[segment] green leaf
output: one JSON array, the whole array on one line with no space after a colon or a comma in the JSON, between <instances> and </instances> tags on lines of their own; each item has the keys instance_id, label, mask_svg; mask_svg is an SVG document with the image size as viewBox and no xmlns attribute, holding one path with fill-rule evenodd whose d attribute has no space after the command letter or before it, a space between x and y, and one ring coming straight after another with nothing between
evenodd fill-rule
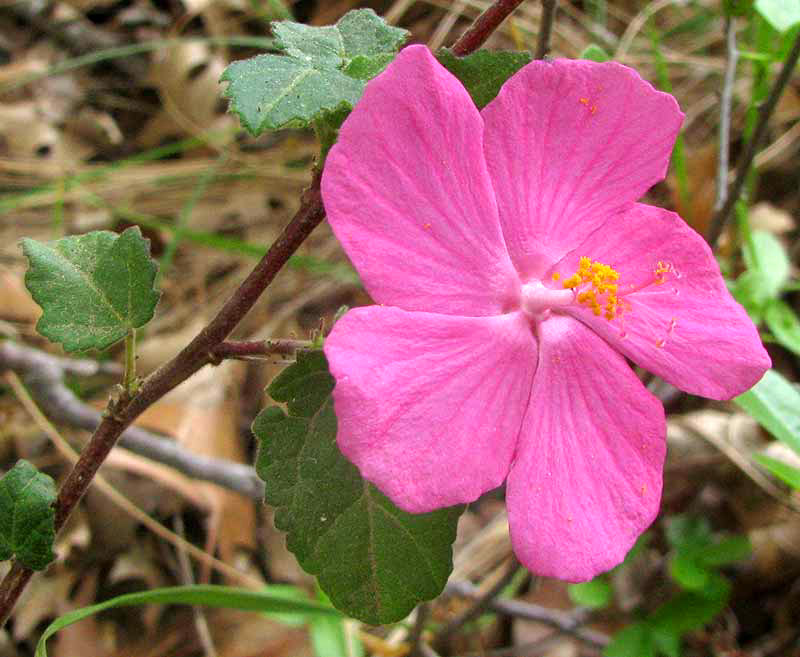
<instances>
[{"instance_id":1,"label":"green leaf","mask_svg":"<svg viewBox=\"0 0 800 657\"><path fill-rule=\"evenodd\" d=\"M478 108L481 109L496 97L506 80L532 60L531 53L522 51L499 51L479 50L465 57L458 57L447 48L438 50L436 56L439 62L461 81Z\"/></svg>"},{"instance_id":2,"label":"green leaf","mask_svg":"<svg viewBox=\"0 0 800 657\"><path fill-rule=\"evenodd\" d=\"M732 16L744 16L748 14L752 8L753 0L723 0L723 10L725 14Z\"/></svg>"},{"instance_id":3,"label":"green leaf","mask_svg":"<svg viewBox=\"0 0 800 657\"><path fill-rule=\"evenodd\" d=\"M698 561L693 553L685 551L679 551L669 560L669 571L672 578L684 589L695 591L700 591L706 586L710 574L709 570L702 566Z\"/></svg>"},{"instance_id":4,"label":"green leaf","mask_svg":"<svg viewBox=\"0 0 800 657\"><path fill-rule=\"evenodd\" d=\"M652 634L656 648L657 653L665 655L665 657L681 657L681 637L678 635L655 626L652 630Z\"/></svg>"},{"instance_id":5,"label":"green leaf","mask_svg":"<svg viewBox=\"0 0 800 657\"><path fill-rule=\"evenodd\" d=\"M359 57L379 57L396 53L409 37L409 32L404 29L390 26L370 9L352 10L344 15L336 25L341 35L343 47L343 58L347 62Z\"/></svg>"},{"instance_id":6,"label":"green leaf","mask_svg":"<svg viewBox=\"0 0 800 657\"><path fill-rule=\"evenodd\" d=\"M773 458L766 454L758 453L753 455L753 459L774 475L796 490L800 490L800 469L788 464L781 460Z\"/></svg>"},{"instance_id":7,"label":"green leaf","mask_svg":"<svg viewBox=\"0 0 800 657\"><path fill-rule=\"evenodd\" d=\"M687 633L701 628L710 622L725 608L730 591L730 585L719 575L711 573L716 576L710 579L709 589L702 594L698 592L682 592L661 606L649 617L648 621L653 627L657 627L661 632L681 636Z\"/></svg>"},{"instance_id":8,"label":"green leaf","mask_svg":"<svg viewBox=\"0 0 800 657\"><path fill-rule=\"evenodd\" d=\"M287 127L306 127L322 113L335 111L342 107L353 107L363 92L364 84L335 69L317 69L295 58L268 54L231 63L220 78L230 83L223 95L231 100L231 108L239 117L244 127L253 135L258 135L267 130L276 130Z\"/></svg>"},{"instance_id":9,"label":"green leaf","mask_svg":"<svg viewBox=\"0 0 800 657\"><path fill-rule=\"evenodd\" d=\"M751 550L749 540L743 536L719 537L712 535L710 525L705 518L683 515L670 518L667 524L666 533L668 540L674 549L669 564L670 576L684 588L705 595L713 594L713 586L719 586L718 575L713 569L749 557Z\"/></svg>"},{"instance_id":10,"label":"green leaf","mask_svg":"<svg viewBox=\"0 0 800 657\"><path fill-rule=\"evenodd\" d=\"M735 398L734 401L748 413L776 438L800 454L800 394L794 385L773 369L769 369L758 383L750 390Z\"/></svg>"},{"instance_id":11,"label":"green leaf","mask_svg":"<svg viewBox=\"0 0 800 657\"><path fill-rule=\"evenodd\" d=\"M579 56L580 59L589 60L597 62L606 62L611 60L611 57L603 48L596 44L589 44L581 53Z\"/></svg>"},{"instance_id":12,"label":"green leaf","mask_svg":"<svg viewBox=\"0 0 800 657\"><path fill-rule=\"evenodd\" d=\"M756 10L779 32L785 32L800 22L800 3L796 0L756 0L755 5Z\"/></svg>"},{"instance_id":13,"label":"green leaf","mask_svg":"<svg viewBox=\"0 0 800 657\"><path fill-rule=\"evenodd\" d=\"M334 608L311 601L287 598L284 593L274 594L268 591L250 591L230 587L210 585L196 585L192 586L170 587L122 595L92 606L81 608L65 614L54 621L47 627L38 642L35 653L36 657L47 657L46 646L47 639L60 630L90 616L111 608L149 604L180 604L195 605L279 614L303 615L310 620L321 618L340 618L341 616Z\"/></svg>"},{"instance_id":14,"label":"green leaf","mask_svg":"<svg viewBox=\"0 0 800 657\"><path fill-rule=\"evenodd\" d=\"M770 330L775 338L781 345L800 356L800 321L795 313L787 303L779 299L774 299L767 306L764 313L764 319L767 326Z\"/></svg>"},{"instance_id":15,"label":"green leaf","mask_svg":"<svg viewBox=\"0 0 800 657\"><path fill-rule=\"evenodd\" d=\"M767 284L761 272L754 270L747 270L730 284L730 291L734 298L744 307L754 324L761 324L765 307L772 300L767 291Z\"/></svg>"},{"instance_id":16,"label":"green leaf","mask_svg":"<svg viewBox=\"0 0 800 657\"><path fill-rule=\"evenodd\" d=\"M22 243L23 251L30 263L24 282L36 302L42 307L43 313L37 324L37 331L50 340L61 344L66 351L78 351L90 349L103 349L123 338L133 329L141 327L152 318L160 294L153 288L158 265L149 256L149 241L143 238L138 227L132 227L119 234L106 231L98 231L45 243L25 238Z\"/></svg>"},{"instance_id":17,"label":"green leaf","mask_svg":"<svg viewBox=\"0 0 800 657\"><path fill-rule=\"evenodd\" d=\"M40 472L32 465L25 460L21 460L0 479L0 560L6 560L14 556L22 565L35 570L43 570L54 558L52 547L55 537L53 504L56 498L56 489L52 478Z\"/></svg>"},{"instance_id":18,"label":"green leaf","mask_svg":"<svg viewBox=\"0 0 800 657\"><path fill-rule=\"evenodd\" d=\"M270 407L261 412L253 424L253 431L261 443L256 465L257 471L266 483L266 502L276 507L275 522L277 528L287 532L287 545L305 570L317 576L321 587L330 597L334 605L348 614L370 624L383 624L403 619L419 601L431 599L440 593L452 569L452 544L462 506L424 514L410 514L398 509L375 487L362 479L357 469L341 455L336 444L337 426L331 396L334 383L322 350L299 352L297 362L282 372L267 389L275 401L288 403L288 414L278 407Z\"/></svg>"},{"instance_id":19,"label":"green leaf","mask_svg":"<svg viewBox=\"0 0 800 657\"><path fill-rule=\"evenodd\" d=\"M676 549L681 549L705 546L711 542L712 536L710 524L706 518L684 514L670 517L666 524L665 534L671 546Z\"/></svg>"},{"instance_id":20,"label":"green leaf","mask_svg":"<svg viewBox=\"0 0 800 657\"><path fill-rule=\"evenodd\" d=\"M719 567L745 559L749 557L752 551L751 543L746 536L731 536L720 540L710 545L706 546L698 556L699 561L704 565L708 567Z\"/></svg>"},{"instance_id":21,"label":"green leaf","mask_svg":"<svg viewBox=\"0 0 800 657\"><path fill-rule=\"evenodd\" d=\"M609 605L613 596L613 591L610 583L605 576L600 575L589 581L568 586L568 593L571 600L576 604L592 608L603 608Z\"/></svg>"},{"instance_id":22,"label":"green leaf","mask_svg":"<svg viewBox=\"0 0 800 657\"><path fill-rule=\"evenodd\" d=\"M790 272L790 263L787 253L780 241L769 232L753 231L751 240L746 241L743 253L748 269L759 273L764 295L768 298L777 298L784 284L788 280Z\"/></svg>"},{"instance_id":23,"label":"green leaf","mask_svg":"<svg viewBox=\"0 0 800 657\"><path fill-rule=\"evenodd\" d=\"M656 657L656 643L651 629L644 621L632 624L615 634L611 642L605 649L603 653L604 657Z\"/></svg>"},{"instance_id":24,"label":"green leaf","mask_svg":"<svg viewBox=\"0 0 800 657\"><path fill-rule=\"evenodd\" d=\"M328 114L350 110L360 98L366 82L384 69L408 37L408 31L388 25L369 8L349 11L335 26L314 27L288 21L273 22L272 27L277 46L285 55L266 54L231 63L220 78L229 84L223 95L231 100L230 107L240 118L245 128L255 136L266 130L275 130L287 127L308 127Z\"/></svg>"}]
</instances>

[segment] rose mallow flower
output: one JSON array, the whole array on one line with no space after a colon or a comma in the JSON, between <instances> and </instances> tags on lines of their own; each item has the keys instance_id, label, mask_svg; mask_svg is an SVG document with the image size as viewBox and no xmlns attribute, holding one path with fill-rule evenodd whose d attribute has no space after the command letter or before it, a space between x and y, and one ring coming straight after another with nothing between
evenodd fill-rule
<instances>
[{"instance_id":1,"label":"rose mallow flower","mask_svg":"<svg viewBox=\"0 0 800 657\"><path fill-rule=\"evenodd\" d=\"M535 573L580 582L616 565L658 514L666 433L664 408L635 375L626 358L691 394L725 400L751 387L771 364L754 326L728 292L707 243L674 213L636 201L663 176L683 117L673 96L657 91L633 70L616 63L564 60L531 62L509 79L493 101L480 112L462 85L423 46L409 46L372 82L343 126L325 166L321 190L330 223L377 305L350 310L335 325L324 347L336 384L333 393L340 450L401 509L417 513L471 501L505 482L512 547L521 562Z\"/></svg>"}]
</instances>

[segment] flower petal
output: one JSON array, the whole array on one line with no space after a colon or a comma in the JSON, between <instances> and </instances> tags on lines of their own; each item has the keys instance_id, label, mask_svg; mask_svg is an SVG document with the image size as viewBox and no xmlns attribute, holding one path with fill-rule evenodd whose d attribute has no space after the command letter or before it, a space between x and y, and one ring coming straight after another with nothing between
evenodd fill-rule
<instances>
[{"instance_id":1,"label":"flower petal","mask_svg":"<svg viewBox=\"0 0 800 657\"><path fill-rule=\"evenodd\" d=\"M665 175L672 147L684 117L673 97L655 90L632 69L615 63L568 60L557 60L550 62L534 61L519 71L503 87L497 97L483 111L486 161L494 184L504 236L513 261L525 281L540 274L580 242L609 216L637 200L646 190Z\"/></svg>"},{"instance_id":2,"label":"flower petal","mask_svg":"<svg viewBox=\"0 0 800 657\"><path fill-rule=\"evenodd\" d=\"M559 271L574 272L579 257L583 255L610 265L619 272L619 291L629 307L618 319L609 321L582 307L572 312L615 347L638 364L687 392L715 399L729 399L752 387L772 364L755 327L744 310L729 294L716 261L705 240L674 213L644 204L636 204L630 211L608 221L557 267ZM663 283L654 283L659 262L668 270L659 275Z\"/></svg>"},{"instance_id":3,"label":"flower petal","mask_svg":"<svg viewBox=\"0 0 800 657\"><path fill-rule=\"evenodd\" d=\"M508 478L507 499L512 545L519 560L534 573L582 582L620 563L637 538L657 516L661 495L666 429L663 407L643 386L621 356L574 318L553 315L539 325L539 364L515 459Z\"/></svg>"},{"instance_id":4,"label":"flower petal","mask_svg":"<svg viewBox=\"0 0 800 657\"><path fill-rule=\"evenodd\" d=\"M519 281L505 248L497 215L497 207L483 155L483 121L464 87L422 46L410 46L403 50L385 72L369 83L362 99L341 128L339 139L327 158L322 181L322 193L329 222L359 272L369 293L379 303L415 310L458 315L480 316L504 313L519 297Z\"/></svg>"},{"instance_id":5,"label":"flower petal","mask_svg":"<svg viewBox=\"0 0 800 657\"><path fill-rule=\"evenodd\" d=\"M536 343L527 319L520 313L481 318L472 318L403 311L397 308L370 306L349 311L335 325L324 347L336 383L333 396L338 425L337 441L343 454L400 507L413 513L469 502L502 483L507 474L527 404L536 364Z\"/></svg>"}]
</instances>

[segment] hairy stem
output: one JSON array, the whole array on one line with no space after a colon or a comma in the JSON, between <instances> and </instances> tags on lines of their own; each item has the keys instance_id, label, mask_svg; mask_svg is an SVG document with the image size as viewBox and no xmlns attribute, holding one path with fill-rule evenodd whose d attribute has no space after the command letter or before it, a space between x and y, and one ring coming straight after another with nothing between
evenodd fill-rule
<instances>
[{"instance_id":1,"label":"hairy stem","mask_svg":"<svg viewBox=\"0 0 800 657\"><path fill-rule=\"evenodd\" d=\"M60 489L56 503L56 531L60 529L85 493L98 469L125 429L147 408L207 364L219 361L214 353L241 321L292 255L325 217L320 188L321 169L315 169L310 187L302 194L300 207L290 222L256 266L208 325L176 356L144 380L133 397L117 404L110 404L106 414ZM503 20L520 4L523 0L496 0L454 44L453 51L461 57L479 48ZM32 574L30 570L14 562L12 568L0 584L0 628L4 625Z\"/></svg>"},{"instance_id":2,"label":"hairy stem","mask_svg":"<svg viewBox=\"0 0 800 657\"><path fill-rule=\"evenodd\" d=\"M272 355L282 355L291 356L299 349L309 348L313 345L311 341L290 339L271 339L258 341L224 342L212 349L212 356L219 362L225 359L236 359L261 358Z\"/></svg>"},{"instance_id":3,"label":"hairy stem","mask_svg":"<svg viewBox=\"0 0 800 657\"><path fill-rule=\"evenodd\" d=\"M720 209L716 211L712 219L711 226L707 239L709 244L714 247L731 215L733 209L740 197L757 152L766 136L769 120L800 58L800 32L795 39L791 50L783 64L782 68L771 89L767 99L759 110L756 126L751 137L737 163L735 180L729 187L727 199Z\"/></svg>"},{"instance_id":4,"label":"hairy stem","mask_svg":"<svg viewBox=\"0 0 800 657\"><path fill-rule=\"evenodd\" d=\"M132 329L125 337L125 362L123 378L123 386L127 394L131 396L136 392L137 379L136 378L136 336L135 329Z\"/></svg>"}]
</instances>

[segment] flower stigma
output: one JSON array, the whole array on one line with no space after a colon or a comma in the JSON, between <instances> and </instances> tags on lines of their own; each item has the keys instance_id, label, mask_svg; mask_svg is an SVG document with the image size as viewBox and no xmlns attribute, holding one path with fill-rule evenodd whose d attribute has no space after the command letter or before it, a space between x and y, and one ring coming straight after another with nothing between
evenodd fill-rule
<instances>
[{"instance_id":1,"label":"flower stigma","mask_svg":"<svg viewBox=\"0 0 800 657\"><path fill-rule=\"evenodd\" d=\"M558 289L554 289L547 287L537 280L534 280L522 286L521 295L521 308L530 318L542 319L548 315L551 308L555 307L572 305L576 296L572 290Z\"/></svg>"}]
</instances>

